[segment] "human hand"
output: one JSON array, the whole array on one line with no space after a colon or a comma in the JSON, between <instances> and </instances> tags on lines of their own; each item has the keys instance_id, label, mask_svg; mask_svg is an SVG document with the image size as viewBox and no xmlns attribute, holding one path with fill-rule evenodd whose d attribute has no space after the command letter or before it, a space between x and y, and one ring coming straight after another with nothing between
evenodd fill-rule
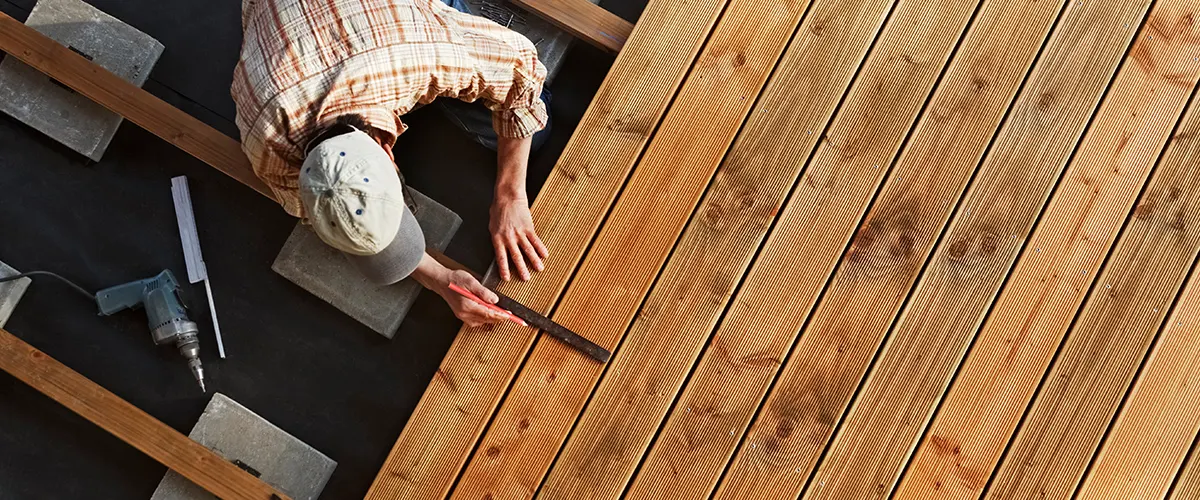
<instances>
[{"instance_id":1,"label":"human hand","mask_svg":"<svg viewBox=\"0 0 1200 500\"><path fill-rule=\"evenodd\" d=\"M522 195L498 196L491 207L490 231L496 255L496 260L501 278L507 281L511 279L510 261L518 276L523 280L529 280L531 276L530 269L540 272L543 268L543 261L548 255L548 250L536 233L529 207L528 197Z\"/></svg>"},{"instance_id":2,"label":"human hand","mask_svg":"<svg viewBox=\"0 0 1200 500\"><path fill-rule=\"evenodd\" d=\"M440 281L435 291L447 302L457 317L470 327L476 327L488 324L494 324L507 319L505 315L490 309L452 290L449 286L452 283L472 293L488 303L495 304L498 300L496 294L484 286L472 275L462 270L447 270L444 280Z\"/></svg>"}]
</instances>

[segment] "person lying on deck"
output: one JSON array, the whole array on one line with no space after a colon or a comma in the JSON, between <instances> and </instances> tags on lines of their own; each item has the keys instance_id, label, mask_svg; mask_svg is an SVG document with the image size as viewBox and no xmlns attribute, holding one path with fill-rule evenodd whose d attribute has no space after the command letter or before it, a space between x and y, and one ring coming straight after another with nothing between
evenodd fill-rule
<instances>
[{"instance_id":1,"label":"person lying on deck","mask_svg":"<svg viewBox=\"0 0 1200 500\"><path fill-rule=\"evenodd\" d=\"M459 319L472 326L498 322L504 317L449 290L452 282L493 303L498 298L468 273L446 269L426 253L423 234L415 218L391 149L406 127L401 115L436 101L452 122L477 142L498 152L497 180L490 215L490 230L501 278L509 280L513 272L524 281L541 268L549 252L534 230L526 188L528 156L547 136L549 118L543 89L546 70L528 38L466 11L464 3L446 5L439 0L243 0L243 44L231 92L237 108L236 122L255 173L271 188L285 211L309 224L321 240L344 253L369 280L382 287L410 276L445 299Z\"/></svg>"}]
</instances>

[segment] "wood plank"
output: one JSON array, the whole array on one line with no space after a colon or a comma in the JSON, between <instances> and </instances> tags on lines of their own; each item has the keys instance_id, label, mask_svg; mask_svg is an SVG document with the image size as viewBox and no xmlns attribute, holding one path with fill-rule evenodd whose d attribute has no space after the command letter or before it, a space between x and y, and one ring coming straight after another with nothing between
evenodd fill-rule
<instances>
[{"instance_id":1,"label":"wood plank","mask_svg":"<svg viewBox=\"0 0 1200 500\"><path fill-rule=\"evenodd\" d=\"M547 313L553 307L633 167L725 5L726 0L700 0L681 10L675 2L652 0L640 19L639 26L620 54L533 205L533 216L541 237L551 251L543 271L528 283L505 282L497 289L538 312ZM537 335L529 329L506 323L492 328L462 328L372 486L366 498L440 498L446 495Z\"/></svg>"},{"instance_id":2,"label":"wood plank","mask_svg":"<svg viewBox=\"0 0 1200 500\"><path fill-rule=\"evenodd\" d=\"M1200 115L1192 114L1176 135L1135 210L1076 322L1046 375L1043 384L1026 414L985 494L985 498L1069 498L1073 494L1145 356L1200 249L1200 225L1192 225L1195 211L1200 208L1200 142L1192 138L1200 129ZM1162 1L1157 5L1177 16L1151 18L1139 38L1190 36L1193 3L1184 1ZM1194 75L1200 67L1192 58L1200 55L1200 45L1194 37L1190 43L1178 43L1187 65L1180 68L1187 75ZM1183 81L1180 91L1187 94L1196 82ZM1170 113L1175 110L1141 109L1145 114Z\"/></svg>"},{"instance_id":3,"label":"wood plank","mask_svg":"<svg viewBox=\"0 0 1200 500\"><path fill-rule=\"evenodd\" d=\"M228 499L284 499L286 496L205 447L187 437L8 332L0 328L0 368L130 445L183 476L218 497Z\"/></svg>"},{"instance_id":4,"label":"wood plank","mask_svg":"<svg viewBox=\"0 0 1200 500\"><path fill-rule=\"evenodd\" d=\"M668 113L555 312L553 319L606 348L614 351L675 244L799 22L808 2L766 3L754 0L735 0L730 3ZM555 455L605 366L579 356L557 342L538 342L453 491L454 498L506 498L531 496L551 465ZM730 210L748 209L749 184L736 185ZM768 213L773 205L754 211Z\"/></svg>"},{"instance_id":5,"label":"wood plank","mask_svg":"<svg viewBox=\"0 0 1200 500\"><path fill-rule=\"evenodd\" d=\"M516 4L590 44L597 47L614 53L619 52L632 32L634 25L597 5L585 0L511 0Z\"/></svg>"},{"instance_id":6,"label":"wood plank","mask_svg":"<svg viewBox=\"0 0 1200 500\"><path fill-rule=\"evenodd\" d=\"M854 404L846 411L843 425L837 429L825 459L809 484L807 494L816 497L835 494L855 499L887 495L903 463L899 461L909 450L937 399L970 336L1001 284L1020 247L1020 238L1028 233L1080 137L1118 63L1133 29L1120 30L1121 24L1138 20L1147 6L1143 2L1139 9L1114 0L1100 5L1082 3L1067 9L1065 20L1056 29L945 234L937 246L923 275ZM795 450L823 444L843 413L847 400L829 399L830 394L851 398L859 379L839 373L836 360L830 372L820 372L798 361L814 356L797 350L772 391L756 424L738 452L718 494L730 497L776 484L782 477L799 486L804 484L805 470L795 474L796 467L817 460L813 454L792 455ZM851 316L879 314L858 304L850 304ZM863 331L842 330L848 344ZM776 437L779 428L792 430L787 441Z\"/></svg>"},{"instance_id":7,"label":"wood plank","mask_svg":"<svg viewBox=\"0 0 1200 500\"><path fill-rule=\"evenodd\" d=\"M1070 2L980 171L895 326L807 489L806 498L859 498L889 496L974 335L1014 263L1107 88L1150 2L1109 1ZM1046 214L1055 221L1058 214Z\"/></svg>"},{"instance_id":8,"label":"wood plank","mask_svg":"<svg viewBox=\"0 0 1200 500\"><path fill-rule=\"evenodd\" d=\"M540 493L552 498L611 498L619 496L721 314L774 214L778 212L834 107L890 7L889 3L823 1L815 3L757 107L769 112L754 114L734 147L697 218L693 220L621 347L621 354L608 371L552 469ZM827 154L835 148L823 147L818 158L839 160L836 167L847 173L840 196L828 191L818 196L796 195L790 203L803 204L836 196L854 216L830 218L842 235L850 233L886 171L871 165L892 160L978 4L977 0L905 2L893 12L829 136L834 143L868 137L853 159ZM669 497L707 496L715 480L715 473L707 486L697 481L685 486L696 491L671 490ZM741 207L748 193L753 193L753 205L767 210L760 214ZM846 51L861 46L857 57L847 57ZM915 62L897 67L896 62L906 58ZM813 30L819 22L835 28ZM912 40L928 33L917 45Z\"/></svg>"},{"instance_id":9,"label":"wood plank","mask_svg":"<svg viewBox=\"0 0 1200 500\"><path fill-rule=\"evenodd\" d=\"M813 372L832 372L838 366L860 378L881 338L865 338L870 325L852 322L849 311L898 309L994 133L1059 11L1061 2L985 1L891 173L855 242L854 256L836 275L796 352L811 352L814 356L792 361ZM795 198L808 206L786 209L715 337L720 346L706 352L650 452L629 493L629 498L661 498L683 492L682 498L695 498L692 484L715 482L778 369L778 364L744 362L761 359L778 360L785 357L829 273L838 260L871 193L839 190L850 182L842 181L816 191L812 184L801 185ZM807 476L831 431L806 419L803 404L790 401L775 409L789 419L762 434L776 439L757 443L761 447L776 447L775 461L794 456L793 474ZM849 400L853 385L834 387L813 379L811 393L796 393L799 399L817 395L827 401ZM876 164L887 165L895 155L900 141L884 133L870 155ZM833 178L842 160L828 153L806 174L818 179ZM798 492L805 478L791 479L786 475L769 477L755 483ZM886 78L895 70L885 63L876 69L864 69L862 89L871 88L870 80ZM832 211L855 205L858 211L848 227L834 228L829 221L846 217ZM888 96L878 102L903 102L903 98ZM838 234L838 241L827 241L822 235ZM730 382L726 373L738 373L738 381ZM868 101L864 111L882 107ZM893 53L881 61L898 60ZM822 410L830 419L834 409ZM866 121L888 121L885 116ZM899 17L910 7L902 5Z\"/></svg>"},{"instance_id":10,"label":"wood plank","mask_svg":"<svg viewBox=\"0 0 1200 500\"><path fill-rule=\"evenodd\" d=\"M1114 88L1062 182L995 306L913 459L894 497L902 500L976 498L980 493L1067 330L1088 293L1090 284L1121 229L1125 216L1154 164L1179 114L1197 77L1191 49L1179 39L1142 38L1135 42L1134 55L1148 64L1126 64L1121 70ZM1179 4L1160 3L1150 18L1168 20L1170 26L1180 17Z\"/></svg>"},{"instance_id":11,"label":"wood plank","mask_svg":"<svg viewBox=\"0 0 1200 500\"><path fill-rule=\"evenodd\" d=\"M1196 335L1196 327L1200 322L1200 280L1194 269L1187 285L1128 397L1075 497L1080 500L1133 499L1157 500L1166 496L1200 429L1200 416L1195 411L1195 403L1200 400L1200 335ZM1193 116L1199 107L1192 104Z\"/></svg>"},{"instance_id":12,"label":"wood plank","mask_svg":"<svg viewBox=\"0 0 1200 500\"><path fill-rule=\"evenodd\" d=\"M1200 440L1196 440L1193 445L1187 460L1181 469L1171 492L1167 499L1170 500L1195 500L1200 499Z\"/></svg>"},{"instance_id":13,"label":"wood plank","mask_svg":"<svg viewBox=\"0 0 1200 500\"><path fill-rule=\"evenodd\" d=\"M254 173L238 141L219 132L200 121L95 64L64 46L0 11L0 49L174 145L269 198L274 199L272 192Z\"/></svg>"}]
</instances>

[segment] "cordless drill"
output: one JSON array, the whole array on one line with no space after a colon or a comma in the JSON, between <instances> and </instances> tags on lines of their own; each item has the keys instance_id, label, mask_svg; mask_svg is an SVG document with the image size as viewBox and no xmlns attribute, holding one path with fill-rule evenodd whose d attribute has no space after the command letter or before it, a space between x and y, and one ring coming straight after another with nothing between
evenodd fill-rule
<instances>
[{"instance_id":1,"label":"cordless drill","mask_svg":"<svg viewBox=\"0 0 1200 500\"><path fill-rule=\"evenodd\" d=\"M101 315L107 316L123 310L144 307L147 313L152 338L156 345L174 343L181 355L185 358L192 373L202 390L205 391L204 371L199 356L198 326L187 317L185 307L178 293L179 285L172 273L167 269L154 277L115 286L99 291L95 296Z\"/></svg>"}]
</instances>

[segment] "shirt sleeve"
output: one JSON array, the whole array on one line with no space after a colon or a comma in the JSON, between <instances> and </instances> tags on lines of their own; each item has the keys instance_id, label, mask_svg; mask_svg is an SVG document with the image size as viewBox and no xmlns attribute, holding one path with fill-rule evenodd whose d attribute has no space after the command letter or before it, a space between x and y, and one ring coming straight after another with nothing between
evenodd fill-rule
<instances>
[{"instance_id":1,"label":"shirt sleeve","mask_svg":"<svg viewBox=\"0 0 1200 500\"><path fill-rule=\"evenodd\" d=\"M247 155L255 173L270 189L278 202L286 212L295 217L303 219L305 215L299 196L299 163L289 160L269 146L270 139L265 140L255 137L243 141L243 150Z\"/></svg>"},{"instance_id":2,"label":"shirt sleeve","mask_svg":"<svg viewBox=\"0 0 1200 500\"><path fill-rule=\"evenodd\" d=\"M527 37L483 18L460 13L446 6L444 11L455 18L461 28L465 46L480 70L480 74L489 76L480 83L477 95L464 97L481 99L492 112L493 126L500 137L523 138L531 136L546 126L548 117L546 108L541 96L547 70L538 58L536 48Z\"/></svg>"}]
</instances>

